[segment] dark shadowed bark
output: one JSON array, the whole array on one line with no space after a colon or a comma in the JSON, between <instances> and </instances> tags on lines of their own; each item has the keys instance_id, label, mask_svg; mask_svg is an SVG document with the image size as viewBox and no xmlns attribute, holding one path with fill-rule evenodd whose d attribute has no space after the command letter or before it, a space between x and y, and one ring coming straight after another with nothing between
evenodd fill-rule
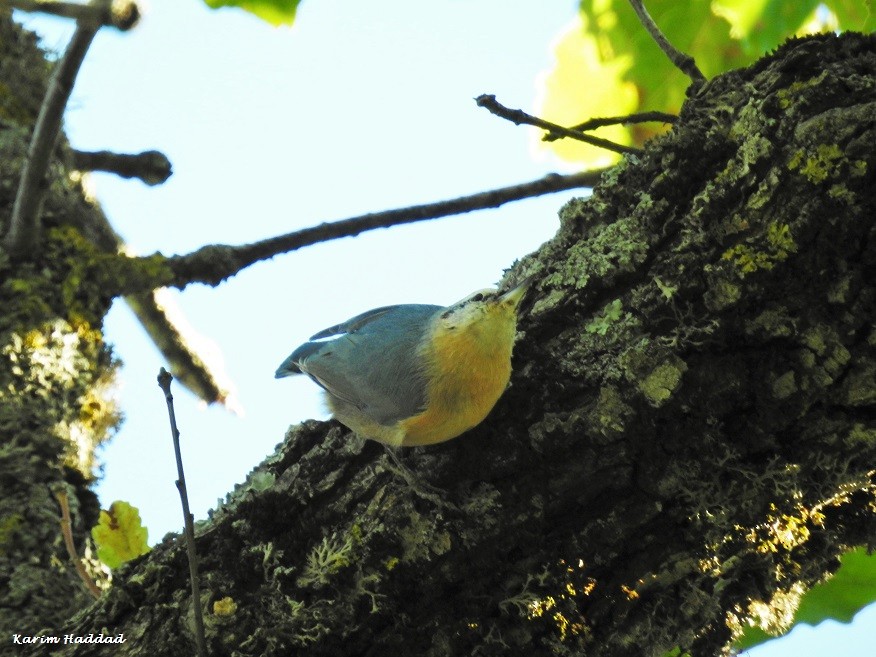
<instances>
[{"instance_id":1,"label":"dark shadowed bark","mask_svg":"<svg viewBox=\"0 0 876 657\"><path fill-rule=\"evenodd\" d=\"M876 330L874 326L876 259L873 145L876 141L876 38L849 34L795 40L750 68L714 78L689 98L674 129L607 174L591 198L566 205L557 237L514 266L514 278L532 274L536 281L521 319L511 387L482 426L447 444L404 451L403 459L422 481L443 490L444 505L420 494L395 472L378 444L364 443L337 424L309 422L291 429L283 445L196 530L210 655L525 655L659 656L675 646L706 657L724 652L739 624L754 616L779 627L801 592L834 570L843 550L876 542ZM68 598L71 620L47 611L40 627L55 635L124 634L125 644L60 646L56 655L191 655L192 610L184 545L170 538L116 574L113 588L91 607ZM3 441L29 448L28 435L1 425ZM43 555L38 565L68 583L72 567L52 568ZM31 399L1 390L2 413L12 401L25 408ZM8 615L11 582L3 582L0 605ZM70 322L62 298L52 312ZM44 656L44 645L16 652ZM4 350L11 332L0 326Z\"/></svg>"}]
</instances>

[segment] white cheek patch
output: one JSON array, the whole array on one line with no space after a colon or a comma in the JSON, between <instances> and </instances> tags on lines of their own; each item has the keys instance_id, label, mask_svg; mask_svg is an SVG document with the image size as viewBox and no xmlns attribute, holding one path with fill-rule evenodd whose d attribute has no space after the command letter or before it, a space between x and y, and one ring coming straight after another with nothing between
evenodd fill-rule
<instances>
[{"instance_id":1,"label":"white cheek patch","mask_svg":"<svg viewBox=\"0 0 876 657\"><path fill-rule=\"evenodd\" d=\"M322 344L332 342L348 335L347 331L330 335L315 339L310 340L311 343Z\"/></svg>"}]
</instances>

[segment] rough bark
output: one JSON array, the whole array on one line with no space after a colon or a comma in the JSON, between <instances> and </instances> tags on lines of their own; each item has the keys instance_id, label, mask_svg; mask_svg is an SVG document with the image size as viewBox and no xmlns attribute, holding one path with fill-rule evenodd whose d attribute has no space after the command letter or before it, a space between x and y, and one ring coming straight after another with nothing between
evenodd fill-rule
<instances>
[{"instance_id":1,"label":"rough bark","mask_svg":"<svg viewBox=\"0 0 876 657\"><path fill-rule=\"evenodd\" d=\"M47 627L60 627L71 613L93 602L71 566L59 528L61 513L55 492L66 493L73 520L73 532L80 554L84 554L84 537L97 519L98 501L91 490L94 448L112 432L119 415L106 394L115 367L109 348L103 343L100 325L112 299L89 279L89 262L82 254L90 249L68 224L79 223L98 210L83 198L82 190L57 161L45 179L44 234L40 250L26 262L14 265L0 248L0 638L0 653L20 652L10 641L14 633L30 634ZM0 10L0 234L7 228L18 182L27 151L28 141L45 90L49 67L33 36L11 24L7 10Z\"/></svg>"},{"instance_id":2,"label":"rough bark","mask_svg":"<svg viewBox=\"0 0 876 657\"><path fill-rule=\"evenodd\" d=\"M876 389L874 148L876 137L876 39L850 34L794 40L754 66L713 79L689 98L674 130L606 175L592 197L565 206L557 236L515 266L515 275L535 275L537 284L522 318L511 386L485 423L459 439L437 447L407 450L402 458L422 480L445 491L439 506L393 472L380 446L356 439L336 423L306 423L291 429L284 442L197 530L210 655L519 655L660 656L676 645L700 657L723 653L739 623L753 616L780 626L802 591L836 568L838 555L852 546L876 544ZM51 635L125 634L122 645L67 644L53 655L172 655L192 653L192 607L183 545L170 537L146 556L117 572L112 590L64 624L45 621ZM18 654L46 654L43 645Z\"/></svg>"}]
</instances>

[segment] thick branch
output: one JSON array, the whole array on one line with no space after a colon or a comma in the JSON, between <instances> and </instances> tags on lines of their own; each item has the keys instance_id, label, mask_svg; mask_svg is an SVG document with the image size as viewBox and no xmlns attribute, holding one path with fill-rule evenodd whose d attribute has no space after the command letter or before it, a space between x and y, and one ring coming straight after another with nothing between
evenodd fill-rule
<instances>
[{"instance_id":1,"label":"thick branch","mask_svg":"<svg viewBox=\"0 0 876 657\"><path fill-rule=\"evenodd\" d=\"M528 114L522 110L505 107L497 101L495 95L484 94L476 98L477 105L485 108L493 114L519 125L523 124L530 125L546 130L557 138L568 137L611 151L624 154L633 154L642 152L636 148L622 145L568 128L553 123Z\"/></svg>"},{"instance_id":2,"label":"thick branch","mask_svg":"<svg viewBox=\"0 0 876 657\"><path fill-rule=\"evenodd\" d=\"M209 403L219 402L232 412L241 414L242 410L235 392L235 387L223 366L215 357L211 358L208 349L203 348L204 340L185 318L170 296L170 291L165 288L160 288L150 292L128 295L125 300L150 338L166 360L169 368L177 380L203 401Z\"/></svg>"},{"instance_id":3,"label":"thick branch","mask_svg":"<svg viewBox=\"0 0 876 657\"><path fill-rule=\"evenodd\" d=\"M599 180L604 170L597 170L568 175L551 174L531 182L495 189L449 200L367 214L331 223L326 223L242 246L216 245L205 246L190 254L169 258L168 263L174 273L174 286L183 287L194 282L216 285L253 263L314 244L344 237L354 236L366 231L497 207L509 202L581 187L593 187Z\"/></svg>"},{"instance_id":4,"label":"thick branch","mask_svg":"<svg viewBox=\"0 0 876 657\"><path fill-rule=\"evenodd\" d=\"M146 184L151 186L163 183L172 175L172 166L168 158L162 152L151 150L135 154L128 154L116 153L106 150L94 152L74 150L72 154L74 168L85 171L106 171L125 178L137 178Z\"/></svg>"},{"instance_id":5,"label":"thick branch","mask_svg":"<svg viewBox=\"0 0 876 657\"><path fill-rule=\"evenodd\" d=\"M11 7L28 12L40 12L97 25L113 26L120 30L127 31L136 25L140 16L140 10L135 2L128 0L93 2L89 4L84 4L54 0L5 0Z\"/></svg>"},{"instance_id":6,"label":"thick branch","mask_svg":"<svg viewBox=\"0 0 876 657\"><path fill-rule=\"evenodd\" d=\"M173 304L167 290L161 288L162 283L144 282L141 276L134 275L139 284L138 291L125 295L124 299L166 361L174 377L194 394L207 403L220 402L235 414L242 411L234 390L234 386L221 361L212 356L213 349L205 348L203 338L187 321L182 311ZM101 251L108 254L122 254L128 251L123 239L117 234L100 208L93 208L93 212L83 215L81 223L77 226L87 240Z\"/></svg>"},{"instance_id":7,"label":"thick branch","mask_svg":"<svg viewBox=\"0 0 876 657\"><path fill-rule=\"evenodd\" d=\"M51 79L38 116L29 148L27 160L19 184L8 232L4 240L4 246L12 258L19 259L25 257L34 249L40 234L40 215L44 189L43 185L49 159L57 141L63 114L77 74L87 51L98 29L100 24L83 21L78 24L65 53Z\"/></svg>"}]
</instances>

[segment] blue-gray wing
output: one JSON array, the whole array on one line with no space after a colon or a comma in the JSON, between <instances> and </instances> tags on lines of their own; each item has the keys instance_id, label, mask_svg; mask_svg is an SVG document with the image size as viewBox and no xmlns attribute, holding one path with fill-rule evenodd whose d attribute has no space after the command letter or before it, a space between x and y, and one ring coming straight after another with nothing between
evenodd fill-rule
<instances>
[{"instance_id":1,"label":"blue-gray wing","mask_svg":"<svg viewBox=\"0 0 876 657\"><path fill-rule=\"evenodd\" d=\"M421 344L432 319L443 307L431 305L411 304L384 307L372 310L319 332L292 353L277 370L277 378L297 373L305 373L332 396L358 409L382 424L390 424L420 412L426 404L426 385Z\"/></svg>"}]
</instances>

